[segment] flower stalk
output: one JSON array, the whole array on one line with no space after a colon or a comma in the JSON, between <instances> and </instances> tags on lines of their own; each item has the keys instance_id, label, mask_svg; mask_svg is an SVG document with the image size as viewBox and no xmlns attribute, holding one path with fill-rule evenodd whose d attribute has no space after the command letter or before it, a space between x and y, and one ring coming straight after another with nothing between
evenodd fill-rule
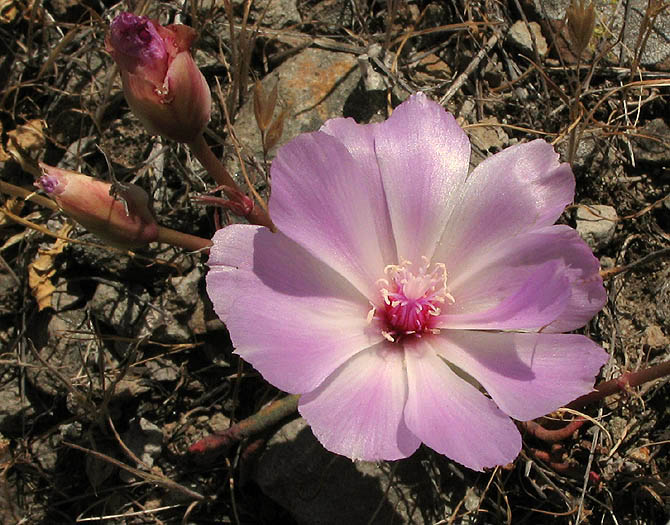
<instances>
[{"instance_id":1,"label":"flower stalk","mask_svg":"<svg viewBox=\"0 0 670 525\"><path fill-rule=\"evenodd\" d=\"M244 216L250 223L267 227L272 231L277 231L267 212L261 206L253 206L249 209L248 200L228 171L223 164L214 154L201 133L196 139L187 144L193 153L217 184L222 187L222 191L231 202L239 204L237 207L228 207L237 211L250 210Z\"/></svg>"}]
</instances>

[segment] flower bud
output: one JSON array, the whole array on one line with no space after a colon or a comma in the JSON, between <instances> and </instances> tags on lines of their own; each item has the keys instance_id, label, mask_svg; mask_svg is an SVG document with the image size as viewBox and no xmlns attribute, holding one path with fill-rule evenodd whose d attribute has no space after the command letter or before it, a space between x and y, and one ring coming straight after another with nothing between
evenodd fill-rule
<instances>
[{"instance_id":1,"label":"flower bud","mask_svg":"<svg viewBox=\"0 0 670 525\"><path fill-rule=\"evenodd\" d=\"M192 58L190 47L197 34L192 28L179 24L164 26L144 16L138 16L126 12L117 16L112 23L105 42L106 49L111 55L120 69L125 97L131 109L150 132L181 142L192 142L203 130L210 118L211 112L211 95L208 84Z\"/></svg>"},{"instance_id":2,"label":"flower bud","mask_svg":"<svg viewBox=\"0 0 670 525\"><path fill-rule=\"evenodd\" d=\"M41 189L54 199L63 212L102 239L115 246L126 248L134 248L143 246L158 239L158 226L150 210L148 194L139 186L132 184L124 184L118 193L118 200L111 194L112 184L75 172L53 167L40 163L44 174L35 182L35 186Z\"/></svg>"}]
</instances>

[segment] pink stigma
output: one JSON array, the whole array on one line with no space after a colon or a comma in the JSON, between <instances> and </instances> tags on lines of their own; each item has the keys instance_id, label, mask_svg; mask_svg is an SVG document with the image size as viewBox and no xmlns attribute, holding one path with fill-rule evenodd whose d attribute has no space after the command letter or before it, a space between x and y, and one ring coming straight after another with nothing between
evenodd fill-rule
<instances>
[{"instance_id":1,"label":"pink stigma","mask_svg":"<svg viewBox=\"0 0 670 525\"><path fill-rule=\"evenodd\" d=\"M389 341L396 341L401 337L413 334L419 338L426 332L435 333L439 331L434 326L434 320L441 312L441 308L447 300L453 303L454 299L448 291L446 283L447 275L444 264L438 263L429 271L430 263L424 257L423 264L417 268L416 272L411 271L412 263L405 260L401 265L390 265L385 268L386 279L382 279L378 282L384 303L380 311L371 312L371 318L381 321L383 326L382 333Z\"/></svg>"}]
</instances>

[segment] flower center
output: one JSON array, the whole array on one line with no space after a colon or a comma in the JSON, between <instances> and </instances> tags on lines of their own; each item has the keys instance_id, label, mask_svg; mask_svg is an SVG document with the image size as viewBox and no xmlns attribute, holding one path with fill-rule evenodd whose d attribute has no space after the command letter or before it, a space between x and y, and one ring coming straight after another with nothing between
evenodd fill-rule
<instances>
[{"instance_id":1,"label":"flower center","mask_svg":"<svg viewBox=\"0 0 670 525\"><path fill-rule=\"evenodd\" d=\"M427 258L423 256L421 265L414 271L412 262L406 261L399 265L388 265L384 271L387 277L378 281L379 289L383 304L381 308L373 307L368 316L371 322L374 318L383 324L382 333L388 341L395 342L405 336L412 335L420 338L425 332L436 333L440 331L433 326L435 317L441 313L441 308L446 301L453 303L454 299L447 289L447 272L444 264L437 263L431 266Z\"/></svg>"}]
</instances>

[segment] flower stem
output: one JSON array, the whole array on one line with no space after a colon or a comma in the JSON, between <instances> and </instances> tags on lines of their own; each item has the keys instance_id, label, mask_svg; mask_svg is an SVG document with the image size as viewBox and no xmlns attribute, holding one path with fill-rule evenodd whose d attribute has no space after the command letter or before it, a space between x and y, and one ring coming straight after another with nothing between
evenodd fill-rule
<instances>
[{"instance_id":1,"label":"flower stem","mask_svg":"<svg viewBox=\"0 0 670 525\"><path fill-rule=\"evenodd\" d=\"M226 192L225 186L237 191L241 191L239 187L221 161L214 155L202 134L200 134L197 139L190 143L188 145L193 153L217 184L224 187L223 191L231 200L236 198L234 192ZM268 227L272 232L277 230L266 211L260 206L254 206L250 213L246 217L250 223Z\"/></svg>"},{"instance_id":2,"label":"flower stem","mask_svg":"<svg viewBox=\"0 0 670 525\"><path fill-rule=\"evenodd\" d=\"M290 395L273 402L253 415L239 422L222 432L211 434L198 441L189 447L189 452L203 460L210 461L215 457L226 452L230 447L242 440L256 435L273 426L294 413L297 409L299 395Z\"/></svg>"},{"instance_id":3,"label":"flower stem","mask_svg":"<svg viewBox=\"0 0 670 525\"><path fill-rule=\"evenodd\" d=\"M183 248L190 251L208 251L213 244L211 240L178 231L168 228L159 225L157 242L164 243Z\"/></svg>"},{"instance_id":4,"label":"flower stem","mask_svg":"<svg viewBox=\"0 0 670 525\"><path fill-rule=\"evenodd\" d=\"M575 409L580 409L584 407L630 387L635 387L660 378L665 376L670 375L670 361L664 362L636 372L627 372L614 379L596 385L594 391L580 397L565 406L568 408Z\"/></svg>"}]
</instances>

